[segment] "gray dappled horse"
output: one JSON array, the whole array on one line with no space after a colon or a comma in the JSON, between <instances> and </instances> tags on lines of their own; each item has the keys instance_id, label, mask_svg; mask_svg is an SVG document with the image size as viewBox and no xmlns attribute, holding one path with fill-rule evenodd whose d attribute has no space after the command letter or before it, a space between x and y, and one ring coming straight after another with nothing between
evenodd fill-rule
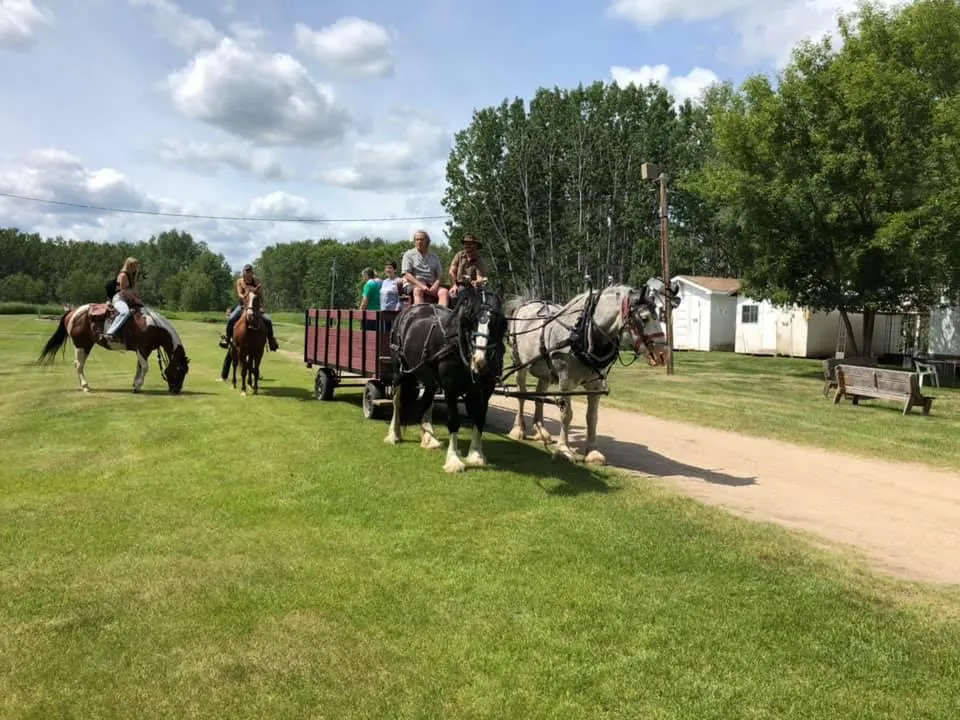
<instances>
[{"instance_id":1,"label":"gray dappled horse","mask_svg":"<svg viewBox=\"0 0 960 720\"><path fill-rule=\"evenodd\" d=\"M623 284L613 284L599 291L588 290L575 296L563 306L521 297L512 298L504 305L508 323L508 341L511 347L519 392L526 392L527 374L537 378L536 393L545 394L551 384L557 383L561 391L571 391L578 387L594 393L587 396L585 462L603 464L607 460L597 448L596 430L600 395L608 371L624 345L631 347L637 356L645 356L650 367L666 363L666 342L664 328L658 317L658 306L665 302L663 284L654 277L638 288ZM561 432L555 456L574 461L578 458L569 445L569 430L572 418L571 402L562 402L561 407ZM547 444L554 440L543 424L543 400L534 399L535 407L533 422L535 437ZM518 398L518 411L509 437L519 440L526 437L523 396ZM671 302L674 307L679 301L679 296L673 291Z\"/></svg>"}]
</instances>

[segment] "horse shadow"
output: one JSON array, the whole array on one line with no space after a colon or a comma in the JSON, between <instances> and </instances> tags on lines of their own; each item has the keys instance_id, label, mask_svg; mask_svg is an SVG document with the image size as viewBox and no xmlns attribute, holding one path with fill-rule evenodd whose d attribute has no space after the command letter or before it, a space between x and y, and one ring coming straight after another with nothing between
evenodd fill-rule
<instances>
[{"instance_id":1,"label":"horse shadow","mask_svg":"<svg viewBox=\"0 0 960 720\"><path fill-rule=\"evenodd\" d=\"M91 388L91 393L96 394L136 394L129 388ZM168 389L160 388L142 388L137 394L153 396L174 396ZM184 389L176 396L202 396L213 395L214 393L202 391Z\"/></svg>"},{"instance_id":2,"label":"horse shadow","mask_svg":"<svg viewBox=\"0 0 960 720\"><path fill-rule=\"evenodd\" d=\"M663 478L680 476L700 480L706 483L731 487L744 487L756 484L756 476L737 476L679 462L653 451L643 445L616 439L607 435L598 435L598 448L606 457L608 465L644 475ZM491 407L488 422L495 422L502 427L509 428L513 423L516 412ZM584 429L571 427L570 440L576 446L582 446L585 433ZM549 432L556 438L560 431L560 422L546 417L544 423ZM527 422L529 427L530 419L528 414Z\"/></svg>"},{"instance_id":3,"label":"horse shadow","mask_svg":"<svg viewBox=\"0 0 960 720\"><path fill-rule=\"evenodd\" d=\"M496 414L502 411L491 406L488 410L486 427L484 433L486 452L491 464L484 468L472 468L467 472L475 473L487 470L507 471L533 477L536 485L548 495L571 497L588 493L607 494L620 490L621 486L609 482L614 479L605 477L593 468L585 465L553 460L548 454L534 444L514 442L499 430ZM447 410L442 398L439 394L435 399L432 419L436 428L441 434L441 441L446 442L445 425L447 418ZM344 393L338 397L339 401L355 406L359 411L362 407L362 387L360 392ZM374 420L385 431L392 412L392 407L388 405L379 409ZM404 440L409 443L419 439L419 423L411 423L405 427ZM474 427L461 402L460 405L461 426L465 429ZM469 435L461 434L461 450L466 449L462 446ZM307 393L307 399L315 401L311 393Z\"/></svg>"}]
</instances>

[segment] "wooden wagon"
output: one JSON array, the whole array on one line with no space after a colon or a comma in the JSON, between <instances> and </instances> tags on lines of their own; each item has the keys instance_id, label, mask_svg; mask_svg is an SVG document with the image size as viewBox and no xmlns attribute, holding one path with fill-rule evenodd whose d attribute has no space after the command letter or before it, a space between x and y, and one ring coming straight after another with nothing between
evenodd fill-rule
<instances>
[{"instance_id":1,"label":"wooden wagon","mask_svg":"<svg viewBox=\"0 0 960 720\"><path fill-rule=\"evenodd\" d=\"M363 413L366 418L376 418L378 406L392 400L393 374L389 343L390 328L399 311L367 311L351 309L326 309L310 308L305 311L304 344L304 362L307 368L318 367L315 379L315 395L318 400L325 401L332 399L336 387L342 385L364 386L363 401Z\"/></svg>"}]
</instances>

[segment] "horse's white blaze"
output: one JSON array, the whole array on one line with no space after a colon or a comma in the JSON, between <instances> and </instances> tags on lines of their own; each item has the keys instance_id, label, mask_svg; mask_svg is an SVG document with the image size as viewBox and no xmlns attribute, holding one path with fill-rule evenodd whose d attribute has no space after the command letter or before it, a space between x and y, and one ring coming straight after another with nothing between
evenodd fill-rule
<instances>
[{"instance_id":1,"label":"horse's white blaze","mask_svg":"<svg viewBox=\"0 0 960 720\"><path fill-rule=\"evenodd\" d=\"M475 372L482 371L486 363L486 359L485 354L488 343L489 321L481 321L478 325L475 347L472 359L472 368Z\"/></svg>"},{"instance_id":2,"label":"horse's white blaze","mask_svg":"<svg viewBox=\"0 0 960 720\"><path fill-rule=\"evenodd\" d=\"M182 347L182 343L176 331L167 319L152 309L145 307L142 310L147 321L148 325L153 325L162 329L170 335L173 346L173 348Z\"/></svg>"}]
</instances>

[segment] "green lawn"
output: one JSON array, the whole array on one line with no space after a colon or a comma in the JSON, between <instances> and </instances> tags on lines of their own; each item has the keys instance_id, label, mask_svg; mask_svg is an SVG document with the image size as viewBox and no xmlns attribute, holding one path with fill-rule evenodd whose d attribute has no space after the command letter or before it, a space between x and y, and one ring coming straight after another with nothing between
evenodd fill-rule
<instances>
[{"instance_id":1,"label":"green lawn","mask_svg":"<svg viewBox=\"0 0 960 720\"><path fill-rule=\"evenodd\" d=\"M486 445L492 467L451 477L442 471L443 453L421 450L411 427L401 447L384 445L385 424L361 418L358 390L338 390L345 403L312 400L312 373L295 360L272 352L265 358L262 396L245 398L216 380L222 351L215 346L220 326L176 321L193 363L183 396L167 395L153 359L144 395L131 395L134 358L95 350L86 368L94 393L80 394L70 360L53 369L30 366L55 324L31 317L1 317L0 322L0 690L0 717L7 718L652 718L957 718L960 681L960 592L882 579L779 528L744 521L637 479L552 462L541 449L492 435ZM659 400L691 380L663 381L644 369L634 391ZM299 353L300 328L294 323L277 329L284 346ZM934 424L933 419L897 418L897 422ZM693 376L686 357L677 370Z\"/></svg>"},{"instance_id":2,"label":"green lawn","mask_svg":"<svg viewBox=\"0 0 960 720\"><path fill-rule=\"evenodd\" d=\"M748 434L894 460L919 461L951 469L960 469L960 388L923 388L924 394L936 396L930 416L923 417L918 407L908 417L901 416L902 406L894 401L869 400L856 407L847 399L834 406L831 397L823 398L822 361L779 357L755 357L723 352L676 352L674 377L667 376L663 368L650 368L641 360L627 367L616 365L609 374L610 393L601 403L675 420L680 420ZM623 362L631 362L625 353Z\"/></svg>"}]
</instances>

